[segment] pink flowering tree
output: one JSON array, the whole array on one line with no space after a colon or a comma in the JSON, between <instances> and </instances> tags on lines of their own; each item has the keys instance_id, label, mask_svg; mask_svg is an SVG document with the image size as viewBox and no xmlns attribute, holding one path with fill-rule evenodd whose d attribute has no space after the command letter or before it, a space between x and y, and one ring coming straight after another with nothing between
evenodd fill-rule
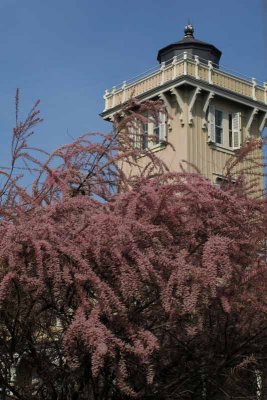
<instances>
[{"instance_id":1,"label":"pink flowering tree","mask_svg":"<svg viewBox=\"0 0 267 400\"><path fill-rule=\"evenodd\" d=\"M267 339L267 273L265 247L266 237L266 199L248 195L243 173L232 181L231 172L238 159L242 161L251 152L249 147L228 165L226 180L220 189L198 173L171 173L153 154L147 151L148 162L145 170L138 169L138 158L144 154L132 145L133 127L137 136L146 112L156 119L162 104L150 102L140 104L134 101L124 109L124 118L116 117L113 132L97 140L91 135L85 135L70 145L63 146L44 159L45 153L36 156L27 143L32 130L40 120L36 104L25 121L16 123L13 135L11 169L2 171L0 237L0 393L3 399L39 400L182 399L261 399L265 394L265 382ZM30 190L25 190L13 173L23 160L35 176ZM123 164L130 163L135 174L130 177L125 174Z\"/></svg>"}]
</instances>

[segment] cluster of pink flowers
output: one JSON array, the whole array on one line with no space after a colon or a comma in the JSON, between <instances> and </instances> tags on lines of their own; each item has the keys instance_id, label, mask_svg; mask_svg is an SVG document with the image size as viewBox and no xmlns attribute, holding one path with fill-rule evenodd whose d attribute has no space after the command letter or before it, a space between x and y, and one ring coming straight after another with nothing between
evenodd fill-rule
<instances>
[{"instance_id":1,"label":"cluster of pink flowers","mask_svg":"<svg viewBox=\"0 0 267 400\"><path fill-rule=\"evenodd\" d=\"M119 396L135 396L145 399L147 393L171 395L173 389L179 392L181 399L190 399L188 393L203 376L195 377L191 370L205 364L213 379L221 373L225 376L227 361L230 369L252 354L257 358L267 343L266 335L261 332L266 323L266 260L263 250L266 234L266 205L264 200L248 196L242 188L243 179L219 189L199 174L161 172L150 176L139 176L129 182L118 167L118 158L135 161L136 149L131 153L124 142L119 154L114 151L122 144L111 134L102 144L91 142L88 135L58 150L42 165L30 193L23 190L11 178L5 188L0 225L0 338L0 375L3 382L8 382L7 367L12 364L12 352L17 354L33 369L38 378L37 388L18 382L14 390L18 399L36 390L36 399L46 398L71 399L70 393L83 391L95 399L115 399ZM234 358L239 344L247 340L249 344ZM114 181L121 177L120 193L114 192ZM58 167L50 168L56 158L63 160ZM228 338L238 332L241 336L236 340ZM48 397L55 392L59 397ZM252 339L258 335L258 342Z\"/></svg>"}]
</instances>

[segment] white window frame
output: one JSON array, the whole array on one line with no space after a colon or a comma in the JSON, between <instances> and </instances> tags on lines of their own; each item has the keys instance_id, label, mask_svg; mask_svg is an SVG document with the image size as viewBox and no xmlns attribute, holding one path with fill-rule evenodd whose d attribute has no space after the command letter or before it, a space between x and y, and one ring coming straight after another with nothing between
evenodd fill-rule
<instances>
[{"instance_id":1,"label":"white window frame","mask_svg":"<svg viewBox=\"0 0 267 400\"><path fill-rule=\"evenodd\" d=\"M231 112L222 109L215 104L211 104L209 108L208 127L208 142L215 145L219 148L232 151L240 148L242 143L241 117L241 112ZM218 124L218 121L216 119L216 114L217 112L221 113L222 117L221 124ZM217 129L221 129L221 141L218 141L217 133Z\"/></svg>"}]
</instances>

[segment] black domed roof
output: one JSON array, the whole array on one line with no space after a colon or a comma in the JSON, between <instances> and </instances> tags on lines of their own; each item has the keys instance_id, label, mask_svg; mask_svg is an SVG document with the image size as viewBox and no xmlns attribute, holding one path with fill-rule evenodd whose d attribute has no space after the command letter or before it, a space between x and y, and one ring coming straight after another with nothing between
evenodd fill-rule
<instances>
[{"instance_id":1,"label":"black domed roof","mask_svg":"<svg viewBox=\"0 0 267 400\"><path fill-rule=\"evenodd\" d=\"M189 24L185 27L184 32L185 34L182 40L171 44L159 50L158 54L157 59L160 63L169 61L175 56L181 56L185 52L187 52L189 57L197 56L202 60L210 61L214 64L218 65L221 57L221 51L211 44L195 39L194 34L194 30L193 25Z\"/></svg>"}]
</instances>

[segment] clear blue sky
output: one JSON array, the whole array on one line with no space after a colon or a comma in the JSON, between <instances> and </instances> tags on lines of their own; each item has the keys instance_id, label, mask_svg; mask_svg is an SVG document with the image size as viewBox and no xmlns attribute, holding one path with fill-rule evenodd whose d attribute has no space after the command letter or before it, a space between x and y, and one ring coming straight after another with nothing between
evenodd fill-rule
<instances>
[{"instance_id":1,"label":"clear blue sky","mask_svg":"<svg viewBox=\"0 0 267 400\"><path fill-rule=\"evenodd\" d=\"M166 1L158 0L97 0L0 0L0 103L1 165L6 158L7 149L14 120L14 96L16 87L20 88L22 95L22 109L27 110L34 101L40 97L42 114L45 120L37 132L34 142L50 150L88 131L97 130L108 131L110 126L97 115L103 110L103 91L158 64L156 58L158 49L172 42L180 39L183 35L183 28L189 17L195 27L195 37L212 43L224 52L220 63L242 73L267 81L267 0L189 0L185 1L177 0Z\"/></svg>"}]
</instances>

